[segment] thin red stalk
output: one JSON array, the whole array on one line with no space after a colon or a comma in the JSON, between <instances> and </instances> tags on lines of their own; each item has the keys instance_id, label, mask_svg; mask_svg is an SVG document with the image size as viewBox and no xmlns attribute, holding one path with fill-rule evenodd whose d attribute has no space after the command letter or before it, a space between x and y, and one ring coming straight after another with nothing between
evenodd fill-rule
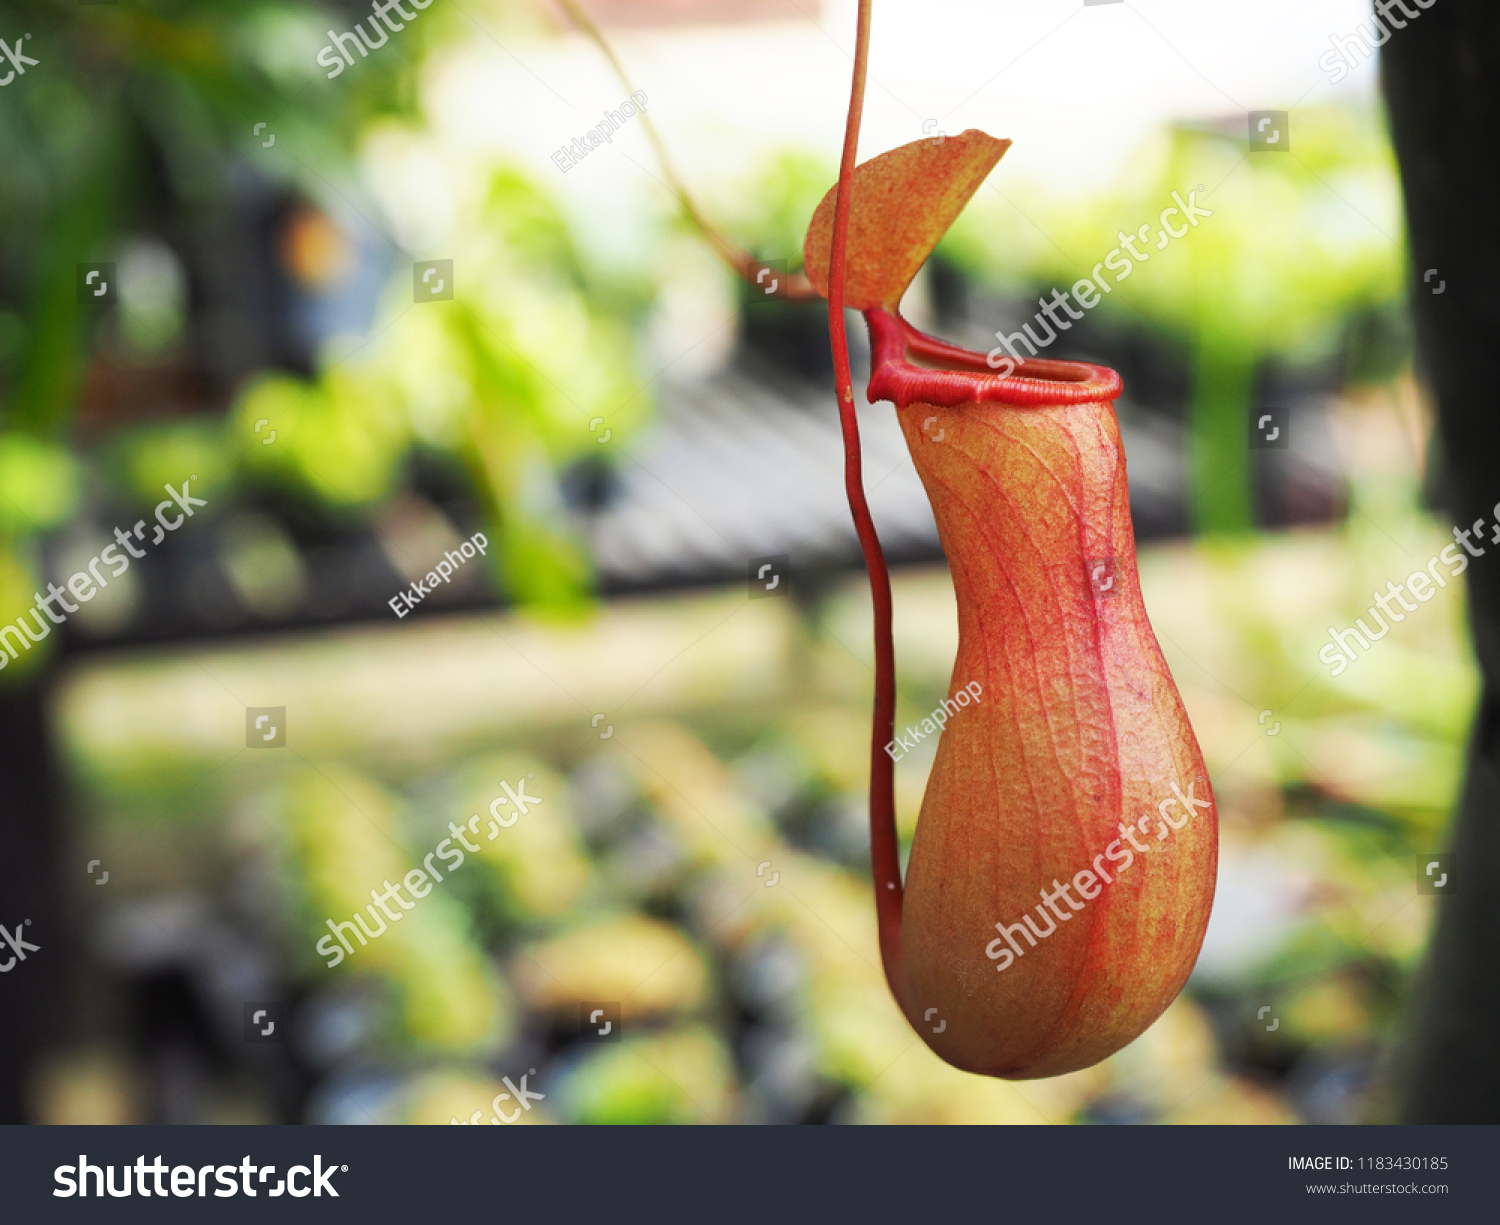
<instances>
[{"instance_id":1,"label":"thin red stalk","mask_svg":"<svg viewBox=\"0 0 1500 1225\"><path fill-rule=\"evenodd\" d=\"M829 270L829 323L844 448L846 491L870 580L874 613L875 683L870 786L871 851L880 950L887 981L897 1000L903 1004L902 933L903 893L894 807L894 762L884 748L894 740L895 682L891 587L887 566L863 489L860 439L856 414L844 316L846 256L852 188L866 83L872 0L859 0L854 70L838 184Z\"/></svg>"},{"instance_id":2,"label":"thin red stalk","mask_svg":"<svg viewBox=\"0 0 1500 1225\"><path fill-rule=\"evenodd\" d=\"M757 261L708 221L677 172L666 147L651 117L642 109L641 121L670 189L676 196L684 214L732 272L761 292L766 292L756 281L757 274L765 265ZM586 37L595 43L612 67L628 94L635 94L634 86L609 42L578 0L560 0L561 6ZM774 282L778 287L769 295L791 301L812 301L820 296L803 273L780 274Z\"/></svg>"}]
</instances>

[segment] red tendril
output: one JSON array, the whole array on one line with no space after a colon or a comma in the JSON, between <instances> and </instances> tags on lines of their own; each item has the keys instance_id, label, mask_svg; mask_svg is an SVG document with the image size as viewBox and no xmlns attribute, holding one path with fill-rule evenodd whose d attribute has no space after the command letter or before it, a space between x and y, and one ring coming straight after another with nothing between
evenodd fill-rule
<instances>
[{"instance_id":1,"label":"red tendril","mask_svg":"<svg viewBox=\"0 0 1500 1225\"><path fill-rule=\"evenodd\" d=\"M863 489L861 453L844 317L845 273L852 180L856 159L866 80L872 0L859 0L857 34L851 94L838 183L829 270L829 321L839 412L845 451L845 487L870 580L874 612L875 682L870 788L871 854L881 958L888 983L902 1009L905 990L902 966L902 912L903 892L894 807L894 763L883 747L894 739L895 681L891 588L888 569Z\"/></svg>"}]
</instances>

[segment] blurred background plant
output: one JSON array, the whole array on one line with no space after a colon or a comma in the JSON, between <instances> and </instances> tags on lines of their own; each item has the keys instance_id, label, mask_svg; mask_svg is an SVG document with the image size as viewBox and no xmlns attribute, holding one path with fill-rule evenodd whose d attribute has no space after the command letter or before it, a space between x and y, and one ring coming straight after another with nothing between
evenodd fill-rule
<instances>
[{"instance_id":1,"label":"blurred background plant","mask_svg":"<svg viewBox=\"0 0 1500 1225\"><path fill-rule=\"evenodd\" d=\"M424 156L415 81L426 55L461 32L458 15L425 12L396 55L372 55L330 89L313 57L328 23L354 25L359 6L313 12L280 3L182 3L156 14L133 5L86 8L59 2L8 5L9 26L36 26L32 53L48 57L0 106L0 145L10 170L0 191L4 285L0 292L0 456L6 480L7 607L26 608L36 536L67 521L82 488L124 504L157 499L162 483L197 470L215 503L242 496L302 502L329 519L388 500L418 455L462 479L497 536L498 581L509 597L531 605L575 609L591 585L586 555L557 522L557 472L596 446L589 420L607 412L610 429L626 436L650 408L634 374L628 324L647 304L648 288L591 273L548 193L513 166L476 167L467 196L453 201L452 243L462 247L465 292L453 310L412 314L407 287L411 262L361 167L361 151L377 140L412 160ZM120 311L84 307L77 295L78 266L95 261L117 265Z\"/></svg>"},{"instance_id":2,"label":"blurred background plant","mask_svg":"<svg viewBox=\"0 0 1500 1225\"><path fill-rule=\"evenodd\" d=\"M1036 193L981 193L945 248L955 263L1017 293L1068 290L1130 237L1151 263L1136 263L1132 274L1107 273L1110 292L1100 297L1098 325L1120 331L1143 330L1187 360L1191 517L1198 532L1244 533L1256 523L1247 429L1252 405L1264 394L1266 364L1329 370L1355 384L1381 383L1395 376L1411 360L1403 301L1406 263L1395 165L1379 112L1341 107L1305 107L1297 111L1295 157L1286 152L1246 152L1242 123L1173 125L1136 152L1121 183L1104 198L1052 198ZM1163 245L1159 215L1179 198L1212 205L1213 218L1194 218L1188 234ZM1144 240L1128 227L1143 220L1149 225ZM1190 222L1180 214L1169 222L1177 230Z\"/></svg>"}]
</instances>

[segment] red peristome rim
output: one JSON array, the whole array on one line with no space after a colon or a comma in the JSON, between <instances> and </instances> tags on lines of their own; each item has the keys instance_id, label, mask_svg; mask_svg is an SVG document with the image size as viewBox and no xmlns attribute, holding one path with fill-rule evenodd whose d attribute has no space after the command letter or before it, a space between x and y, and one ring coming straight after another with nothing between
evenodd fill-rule
<instances>
[{"instance_id":1,"label":"red peristome rim","mask_svg":"<svg viewBox=\"0 0 1500 1225\"><path fill-rule=\"evenodd\" d=\"M1115 401L1122 389L1122 380L1115 370L1086 363L1033 358L1012 363L1019 372L1003 377L994 373L983 355L923 334L897 315L878 307L864 312L872 341L872 373L867 394L870 401L891 400L899 409L917 403L948 407L977 402L994 402L1020 407L1042 407ZM933 369L914 365L909 359L911 355L963 368L959 369Z\"/></svg>"}]
</instances>

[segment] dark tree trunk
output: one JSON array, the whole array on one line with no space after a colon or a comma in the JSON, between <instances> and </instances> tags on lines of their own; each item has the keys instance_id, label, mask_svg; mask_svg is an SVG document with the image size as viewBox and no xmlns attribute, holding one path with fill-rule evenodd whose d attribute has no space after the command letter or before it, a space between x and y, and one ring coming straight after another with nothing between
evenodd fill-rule
<instances>
[{"instance_id":1,"label":"dark tree trunk","mask_svg":"<svg viewBox=\"0 0 1500 1225\"><path fill-rule=\"evenodd\" d=\"M0 940L0 966L13 962L0 976L0 1124L28 1122L26 1094L46 1043L62 1036L61 1002L65 988L70 932L66 932L59 885L61 834L42 678L32 678L0 687L0 924L29 946L22 961L9 941Z\"/></svg>"},{"instance_id":2,"label":"dark tree trunk","mask_svg":"<svg viewBox=\"0 0 1500 1225\"><path fill-rule=\"evenodd\" d=\"M1429 0L1429 5L1384 47L1383 73L1407 209L1414 268L1413 309L1419 357L1436 398L1442 466L1440 495L1453 520L1467 529L1482 517L1486 534L1474 542L1489 552L1468 568L1473 636L1484 683L1451 844L1456 857L1459 894L1440 899L1434 939L1413 991L1398 1067L1401 1120L1413 1122L1500 1122L1500 735L1500 546L1487 544L1500 498L1500 403L1490 377L1500 341L1500 7L1487 0Z\"/></svg>"}]
</instances>

